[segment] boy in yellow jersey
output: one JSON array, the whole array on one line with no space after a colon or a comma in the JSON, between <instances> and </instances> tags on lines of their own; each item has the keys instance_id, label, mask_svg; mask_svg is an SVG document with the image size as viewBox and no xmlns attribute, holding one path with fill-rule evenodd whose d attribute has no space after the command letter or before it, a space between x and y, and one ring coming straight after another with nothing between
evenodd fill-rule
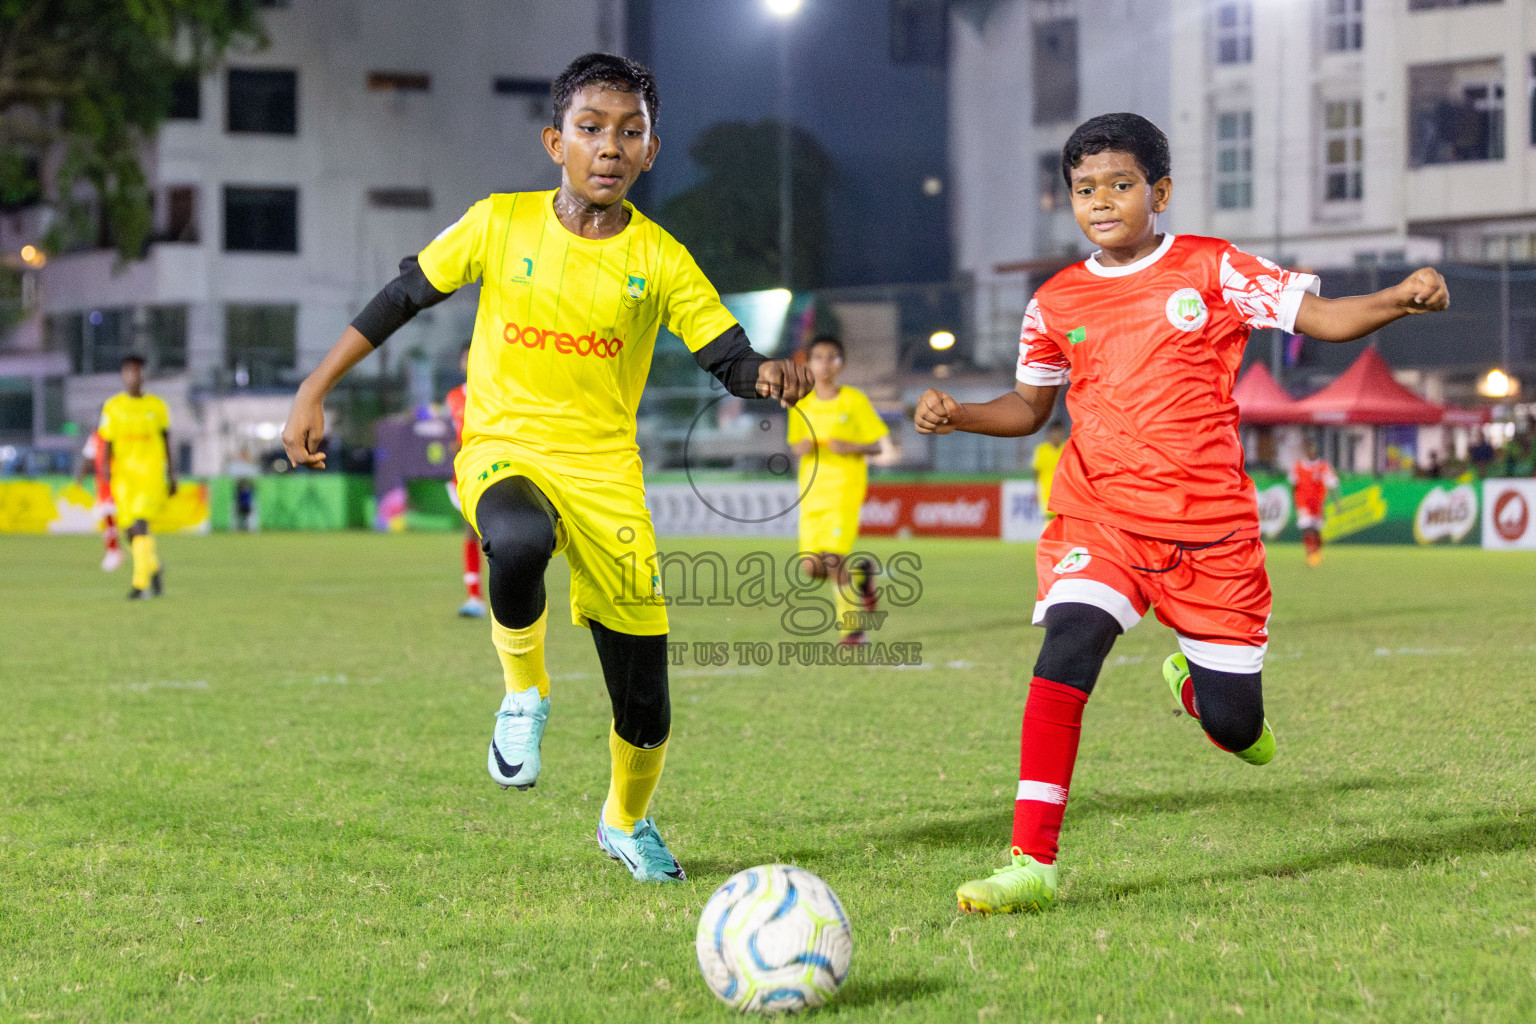
<instances>
[{"instance_id":1,"label":"boy in yellow jersey","mask_svg":"<svg viewBox=\"0 0 1536 1024\"><path fill-rule=\"evenodd\" d=\"M144 358L131 354L122 360L120 370L125 390L108 400L103 407L98 433L107 447L105 463L119 523L126 523L132 562L132 579L129 600L139 600L163 594L163 577L154 539L149 533L149 520L158 515L177 486L170 455L168 410L161 398L143 393Z\"/></svg>"},{"instance_id":2,"label":"boy in yellow jersey","mask_svg":"<svg viewBox=\"0 0 1536 1024\"><path fill-rule=\"evenodd\" d=\"M867 489L866 456L878 454L890 445L888 430L863 392L837 383L846 361L842 341L831 336L819 336L810 343L806 360L815 381L814 392L800 400L789 415L787 441L800 460L799 481L800 496L799 552L814 556L805 559L804 568L809 576L834 579L838 625L843 634L840 644L861 645L868 642L851 611L875 611L875 594L870 567L860 566L860 581L855 589L848 558L857 539L860 513Z\"/></svg>"},{"instance_id":3,"label":"boy in yellow jersey","mask_svg":"<svg viewBox=\"0 0 1536 1024\"><path fill-rule=\"evenodd\" d=\"M1032 467L1036 475L1038 503L1043 517L1048 520L1056 514L1050 511L1048 505L1053 478L1060 458L1066 435L1065 429L1061 423L1052 421L1047 430L1047 439L1037 446L1033 456Z\"/></svg>"},{"instance_id":4,"label":"boy in yellow jersey","mask_svg":"<svg viewBox=\"0 0 1536 1024\"><path fill-rule=\"evenodd\" d=\"M667 675L668 621L656 567L656 541L646 505L636 438L636 411L662 322L685 341L698 363L738 397L772 396L788 406L811 389L805 368L759 356L684 247L623 199L656 156L658 97L651 72L626 58L591 53L574 61L553 83L553 126L543 128L543 145L562 172L558 191L490 195L401 266L401 273L363 310L300 389L282 436L294 465L323 466L323 398L341 377L409 318L478 278L482 284L468 363L463 445L455 461L462 510L476 529L488 560L492 635L507 685L488 752L489 774L504 787L532 787L540 771L540 745L550 706L544 647L547 613L543 575L550 558L564 552L571 569L571 618L592 632L612 704L610 789L598 823L598 845L640 880L680 881L685 875L646 813L663 768L671 722Z\"/></svg>"}]
</instances>

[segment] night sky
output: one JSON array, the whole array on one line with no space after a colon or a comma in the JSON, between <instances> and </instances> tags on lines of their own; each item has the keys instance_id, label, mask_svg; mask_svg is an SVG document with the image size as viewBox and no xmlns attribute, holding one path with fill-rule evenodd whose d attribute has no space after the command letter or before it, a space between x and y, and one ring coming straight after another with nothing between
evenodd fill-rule
<instances>
[{"instance_id":1,"label":"night sky","mask_svg":"<svg viewBox=\"0 0 1536 1024\"><path fill-rule=\"evenodd\" d=\"M829 285L861 285L949 279L947 195L927 196L921 188L925 176L938 176L948 188L946 153L946 76L942 66L898 65L891 60L890 0L808 0L792 21L790 116L814 134L836 164L838 177L831 194L833 245ZM631 50L655 70L662 96L661 134L664 148L640 200L651 213L696 181L699 173L686 152L701 130L724 120L757 121L777 113L779 23L758 0L630 0ZM647 12L652 31L644 38Z\"/></svg>"}]
</instances>

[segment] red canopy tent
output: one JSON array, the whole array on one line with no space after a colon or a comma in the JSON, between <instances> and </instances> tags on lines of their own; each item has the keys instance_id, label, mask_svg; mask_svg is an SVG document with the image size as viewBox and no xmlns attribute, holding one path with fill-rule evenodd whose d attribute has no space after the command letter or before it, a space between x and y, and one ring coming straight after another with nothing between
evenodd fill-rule
<instances>
[{"instance_id":1,"label":"red canopy tent","mask_svg":"<svg viewBox=\"0 0 1536 1024\"><path fill-rule=\"evenodd\" d=\"M1233 388L1232 397L1239 406L1240 422L1247 425L1273 425L1307 423L1308 418L1296 410L1297 402L1281 388L1269 371L1262 363L1254 363Z\"/></svg>"},{"instance_id":2,"label":"red canopy tent","mask_svg":"<svg viewBox=\"0 0 1536 1024\"><path fill-rule=\"evenodd\" d=\"M1302 418L1291 421L1330 424L1398 425L1485 422L1487 412L1450 409L1420 397L1396 381L1388 365L1373 345L1365 349L1354 363L1332 383L1318 393L1294 403L1295 412Z\"/></svg>"}]
</instances>

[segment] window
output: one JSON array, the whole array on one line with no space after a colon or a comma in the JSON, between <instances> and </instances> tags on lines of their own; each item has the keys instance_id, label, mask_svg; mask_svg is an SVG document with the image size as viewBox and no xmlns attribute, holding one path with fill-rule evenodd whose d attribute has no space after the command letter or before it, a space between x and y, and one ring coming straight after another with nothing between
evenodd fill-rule
<instances>
[{"instance_id":1,"label":"window","mask_svg":"<svg viewBox=\"0 0 1536 1024\"><path fill-rule=\"evenodd\" d=\"M1528 58L1528 101L1530 122L1529 129L1529 140L1531 145L1536 145L1536 54Z\"/></svg>"},{"instance_id":2,"label":"window","mask_svg":"<svg viewBox=\"0 0 1536 1024\"><path fill-rule=\"evenodd\" d=\"M431 83L430 76L424 73L376 72L368 73L367 80L368 91L419 92L430 91Z\"/></svg>"},{"instance_id":3,"label":"window","mask_svg":"<svg viewBox=\"0 0 1536 1024\"><path fill-rule=\"evenodd\" d=\"M373 188L368 190L368 199L370 206L381 209L420 210L432 209L431 191L423 188L403 188Z\"/></svg>"},{"instance_id":4,"label":"window","mask_svg":"<svg viewBox=\"0 0 1536 1024\"><path fill-rule=\"evenodd\" d=\"M891 60L897 64L922 65L941 67L945 65L947 54L947 5L945 0L891 0Z\"/></svg>"},{"instance_id":5,"label":"window","mask_svg":"<svg viewBox=\"0 0 1536 1024\"><path fill-rule=\"evenodd\" d=\"M187 366L187 307L183 305L149 306L145 311L145 326L146 354L151 368L156 371L184 370Z\"/></svg>"},{"instance_id":6,"label":"window","mask_svg":"<svg viewBox=\"0 0 1536 1024\"><path fill-rule=\"evenodd\" d=\"M199 120L201 116L201 81L196 72L189 71L179 76L172 84L172 98L168 116L172 120Z\"/></svg>"},{"instance_id":7,"label":"window","mask_svg":"<svg viewBox=\"0 0 1536 1024\"><path fill-rule=\"evenodd\" d=\"M1039 154L1037 159L1038 175L1038 197L1040 211L1047 213L1069 210L1071 206L1069 189L1062 173L1062 157L1059 151L1047 151Z\"/></svg>"},{"instance_id":8,"label":"window","mask_svg":"<svg viewBox=\"0 0 1536 1024\"><path fill-rule=\"evenodd\" d=\"M1409 69L1410 166L1485 160L1501 160L1504 156L1504 94L1502 62L1495 59L1473 62L1416 66Z\"/></svg>"},{"instance_id":9,"label":"window","mask_svg":"<svg viewBox=\"0 0 1536 1024\"><path fill-rule=\"evenodd\" d=\"M1215 166L1216 205L1219 210L1248 210L1252 205L1252 115L1250 111L1219 113L1217 117L1215 148Z\"/></svg>"},{"instance_id":10,"label":"window","mask_svg":"<svg viewBox=\"0 0 1536 1024\"><path fill-rule=\"evenodd\" d=\"M498 95L518 95L538 97L550 96L551 91L551 81L547 79L512 77L508 76L498 76L493 79L493 92Z\"/></svg>"},{"instance_id":11,"label":"window","mask_svg":"<svg viewBox=\"0 0 1536 1024\"><path fill-rule=\"evenodd\" d=\"M1215 61L1219 64L1244 64L1252 62L1252 6L1250 0L1225 0L1216 4L1214 16Z\"/></svg>"},{"instance_id":12,"label":"window","mask_svg":"<svg viewBox=\"0 0 1536 1024\"><path fill-rule=\"evenodd\" d=\"M232 304L226 307L226 367L238 387L271 387L283 385L293 378L296 364L297 305L254 305Z\"/></svg>"},{"instance_id":13,"label":"window","mask_svg":"<svg viewBox=\"0 0 1536 1024\"><path fill-rule=\"evenodd\" d=\"M227 78L227 128L229 132L296 135L297 73L291 70L230 69Z\"/></svg>"},{"instance_id":14,"label":"window","mask_svg":"<svg viewBox=\"0 0 1536 1024\"><path fill-rule=\"evenodd\" d=\"M1323 42L1325 51L1342 52L1361 50L1363 41L1363 0L1323 0Z\"/></svg>"},{"instance_id":15,"label":"window","mask_svg":"<svg viewBox=\"0 0 1536 1024\"><path fill-rule=\"evenodd\" d=\"M197 202L198 190L195 185L172 185L160 190L157 197L155 241L166 242L195 243L200 240L197 218Z\"/></svg>"},{"instance_id":16,"label":"window","mask_svg":"<svg viewBox=\"0 0 1536 1024\"><path fill-rule=\"evenodd\" d=\"M1362 196L1363 141L1362 120L1362 103L1358 100L1324 103L1322 144L1323 156L1323 193L1325 202L1358 201Z\"/></svg>"},{"instance_id":17,"label":"window","mask_svg":"<svg viewBox=\"0 0 1536 1024\"><path fill-rule=\"evenodd\" d=\"M132 309L115 309L98 309L81 312L51 314L44 319L44 341L46 350L68 352L73 374L116 372L122 358L131 352Z\"/></svg>"},{"instance_id":18,"label":"window","mask_svg":"<svg viewBox=\"0 0 1536 1024\"><path fill-rule=\"evenodd\" d=\"M31 435L33 428L34 396L32 379L28 377L0 377L0 436Z\"/></svg>"},{"instance_id":19,"label":"window","mask_svg":"<svg viewBox=\"0 0 1536 1024\"><path fill-rule=\"evenodd\" d=\"M1033 62L1034 124L1075 120L1078 108L1078 66L1077 23L1075 19L1060 19L1035 24L1033 35Z\"/></svg>"},{"instance_id":20,"label":"window","mask_svg":"<svg viewBox=\"0 0 1536 1024\"><path fill-rule=\"evenodd\" d=\"M224 192L224 247L226 251L297 253L297 189L226 186Z\"/></svg>"},{"instance_id":21,"label":"window","mask_svg":"<svg viewBox=\"0 0 1536 1024\"><path fill-rule=\"evenodd\" d=\"M1410 11L1418 11L1465 6L1484 3L1499 3L1503 0L1409 0L1408 6Z\"/></svg>"}]
</instances>

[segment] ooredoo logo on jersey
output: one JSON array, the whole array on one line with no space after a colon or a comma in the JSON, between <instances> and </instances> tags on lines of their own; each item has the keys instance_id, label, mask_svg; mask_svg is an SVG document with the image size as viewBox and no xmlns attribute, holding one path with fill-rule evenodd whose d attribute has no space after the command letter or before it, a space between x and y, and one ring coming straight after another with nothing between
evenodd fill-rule
<instances>
[{"instance_id":1,"label":"ooredoo logo on jersey","mask_svg":"<svg viewBox=\"0 0 1536 1024\"><path fill-rule=\"evenodd\" d=\"M531 326L522 327L515 323L507 322L504 328L504 341L508 344L518 344L531 349L545 349L551 347L559 353L602 358L617 357L625 345L621 338L598 338L595 331L579 336Z\"/></svg>"},{"instance_id":2,"label":"ooredoo logo on jersey","mask_svg":"<svg viewBox=\"0 0 1536 1024\"><path fill-rule=\"evenodd\" d=\"M1175 291L1167 301L1165 309L1167 318L1174 327L1182 331L1191 332L1201 329L1208 321L1209 311L1198 289L1186 287Z\"/></svg>"}]
</instances>

